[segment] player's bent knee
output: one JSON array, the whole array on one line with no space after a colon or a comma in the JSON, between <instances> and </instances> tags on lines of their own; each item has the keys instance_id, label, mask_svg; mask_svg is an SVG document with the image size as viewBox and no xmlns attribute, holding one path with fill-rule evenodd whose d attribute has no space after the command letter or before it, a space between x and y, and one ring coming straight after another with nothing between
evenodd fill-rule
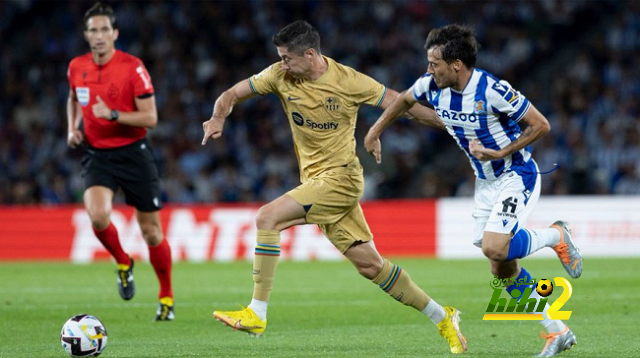
<instances>
[{"instance_id":1,"label":"player's bent knee","mask_svg":"<svg viewBox=\"0 0 640 358\"><path fill-rule=\"evenodd\" d=\"M265 205L260 208L256 216L256 228L263 230L275 230L277 222L276 222L274 214L269 206Z\"/></svg>"},{"instance_id":2,"label":"player's bent knee","mask_svg":"<svg viewBox=\"0 0 640 358\"><path fill-rule=\"evenodd\" d=\"M154 247L162 243L163 237L160 228L155 225L141 225L141 231L143 238L148 245Z\"/></svg>"},{"instance_id":3,"label":"player's bent knee","mask_svg":"<svg viewBox=\"0 0 640 358\"><path fill-rule=\"evenodd\" d=\"M482 249L483 254L488 258L495 261L505 261L508 253L505 253L504 250L489 246L483 246Z\"/></svg>"},{"instance_id":4,"label":"player's bent knee","mask_svg":"<svg viewBox=\"0 0 640 358\"><path fill-rule=\"evenodd\" d=\"M161 244L163 240L163 236L158 233L153 233L155 234L143 235L143 237L148 246L155 247Z\"/></svg>"},{"instance_id":5,"label":"player's bent knee","mask_svg":"<svg viewBox=\"0 0 640 358\"><path fill-rule=\"evenodd\" d=\"M93 227L100 229L104 229L109 226L110 221L110 217L111 211L107 209L97 208L87 208Z\"/></svg>"}]
</instances>

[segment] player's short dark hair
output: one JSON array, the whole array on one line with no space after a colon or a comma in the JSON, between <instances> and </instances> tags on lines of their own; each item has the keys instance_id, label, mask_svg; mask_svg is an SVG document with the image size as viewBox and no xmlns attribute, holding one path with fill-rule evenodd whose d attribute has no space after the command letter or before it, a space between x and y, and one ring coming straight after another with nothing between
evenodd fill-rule
<instances>
[{"instance_id":1,"label":"player's short dark hair","mask_svg":"<svg viewBox=\"0 0 640 358\"><path fill-rule=\"evenodd\" d=\"M440 47L442 55L444 61L449 64L458 59L462 61L469 69L475 66L478 49L479 46L476 40L474 29L466 25L456 24L452 24L443 27L431 30L429 33L424 47L427 51L434 47Z\"/></svg>"},{"instance_id":2,"label":"player's short dark hair","mask_svg":"<svg viewBox=\"0 0 640 358\"><path fill-rule=\"evenodd\" d=\"M302 20L298 20L286 26L273 36L273 42L276 47L286 47L288 51L301 55L310 48L313 48L319 55L320 51L320 36L317 30L310 24Z\"/></svg>"},{"instance_id":3,"label":"player's short dark hair","mask_svg":"<svg viewBox=\"0 0 640 358\"><path fill-rule=\"evenodd\" d=\"M85 31L87 28L88 21L91 17L98 16L106 16L109 18L112 28L115 29L117 28L116 19L114 12L111 6L100 2L96 2L90 9L85 12L83 20L84 21Z\"/></svg>"}]
</instances>

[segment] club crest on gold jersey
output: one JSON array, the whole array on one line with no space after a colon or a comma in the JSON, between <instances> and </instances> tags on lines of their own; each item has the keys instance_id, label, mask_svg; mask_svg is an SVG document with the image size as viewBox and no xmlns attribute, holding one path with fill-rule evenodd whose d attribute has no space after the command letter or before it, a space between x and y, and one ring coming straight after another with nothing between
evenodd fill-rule
<instances>
[{"instance_id":1,"label":"club crest on gold jersey","mask_svg":"<svg viewBox=\"0 0 640 358\"><path fill-rule=\"evenodd\" d=\"M324 105L327 110L332 111L337 111L340 107L340 103L338 98L336 97L327 97L326 96Z\"/></svg>"}]
</instances>

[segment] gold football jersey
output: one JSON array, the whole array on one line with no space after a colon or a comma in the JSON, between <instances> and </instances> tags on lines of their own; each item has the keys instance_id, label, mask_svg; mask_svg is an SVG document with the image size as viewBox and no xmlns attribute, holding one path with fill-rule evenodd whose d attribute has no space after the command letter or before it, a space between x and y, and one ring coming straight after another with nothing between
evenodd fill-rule
<instances>
[{"instance_id":1,"label":"gold football jersey","mask_svg":"<svg viewBox=\"0 0 640 358\"><path fill-rule=\"evenodd\" d=\"M300 79L287 74L282 68L281 63L276 63L248 79L253 93L264 95L272 92L279 97L288 118L292 132L295 149L299 164L302 184L307 180L335 167L344 166L357 159L355 151L356 143L354 135L358 111L361 104L380 106L388 89L372 78L339 63L330 58L323 56L328 65L327 71L315 81Z\"/></svg>"}]
</instances>

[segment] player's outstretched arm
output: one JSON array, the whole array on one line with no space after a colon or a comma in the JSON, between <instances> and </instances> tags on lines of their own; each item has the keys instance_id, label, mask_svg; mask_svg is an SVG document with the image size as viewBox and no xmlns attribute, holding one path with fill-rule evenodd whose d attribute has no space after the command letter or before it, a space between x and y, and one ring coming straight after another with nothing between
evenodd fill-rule
<instances>
[{"instance_id":1,"label":"player's outstretched arm","mask_svg":"<svg viewBox=\"0 0 640 358\"><path fill-rule=\"evenodd\" d=\"M525 124L523 131L519 137L508 145L500 150L495 150L486 148L475 138L469 145L470 153L479 160L483 161L490 160L501 159L533 143L547 134L550 130L550 125L547 119L531 104L525 115L520 122Z\"/></svg>"},{"instance_id":2,"label":"player's outstretched arm","mask_svg":"<svg viewBox=\"0 0 640 358\"><path fill-rule=\"evenodd\" d=\"M416 121L421 124L427 126L443 130L447 130L444 124L433 109L429 108L418 103L416 103L404 114L409 118Z\"/></svg>"},{"instance_id":3,"label":"player's outstretched arm","mask_svg":"<svg viewBox=\"0 0 640 358\"><path fill-rule=\"evenodd\" d=\"M202 145L206 145L209 138L216 139L222 135L223 128L226 118L232 111L234 105L252 97L256 95L251 90L251 88L248 79L237 83L232 87L221 94L217 99L214 105L212 117L203 123L204 137L203 135Z\"/></svg>"},{"instance_id":4,"label":"player's outstretched arm","mask_svg":"<svg viewBox=\"0 0 640 358\"><path fill-rule=\"evenodd\" d=\"M79 129L79 125L81 118L81 110L74 91L70 89L67 104L67 116L68 130L67 143L69 147L74 148L79 145L85 140L82 133Z\"/></svg>"},{"instance_id":5,"label":"player's outstretched arm","mask_svg":"<svg viewBox=\"0 0 640 358\"><path fill-rule=\"evenodd\" d=\"M405 91L395 97L395 99L386 97L381 106L385 110L374 124L369 130L365 138L364 142L366 150L373 156L375 157L377 164L381 163L381 147L380 136L389 125L404 113L408 111L417 102L409 91Z\"/></svg>"},{"instance_id":6,"label":"player's outstretched arm","mask_svg":"<svg viewBox=\"0 0 640 358\"><path fill-rule=\"evenodd\" d=\"M412 120L414 120L423 125L443 130L447 130L444 124L433 109L424 106L416 102L406 111L399 116L402 117L406 117ZM395 91L389 88L387 95L380 108L386 109L397 97L405 95L406 92L410 93L409 89L399 94ZM410 95L411 99L414 98Z\"/></svg>"}]
</instances>

